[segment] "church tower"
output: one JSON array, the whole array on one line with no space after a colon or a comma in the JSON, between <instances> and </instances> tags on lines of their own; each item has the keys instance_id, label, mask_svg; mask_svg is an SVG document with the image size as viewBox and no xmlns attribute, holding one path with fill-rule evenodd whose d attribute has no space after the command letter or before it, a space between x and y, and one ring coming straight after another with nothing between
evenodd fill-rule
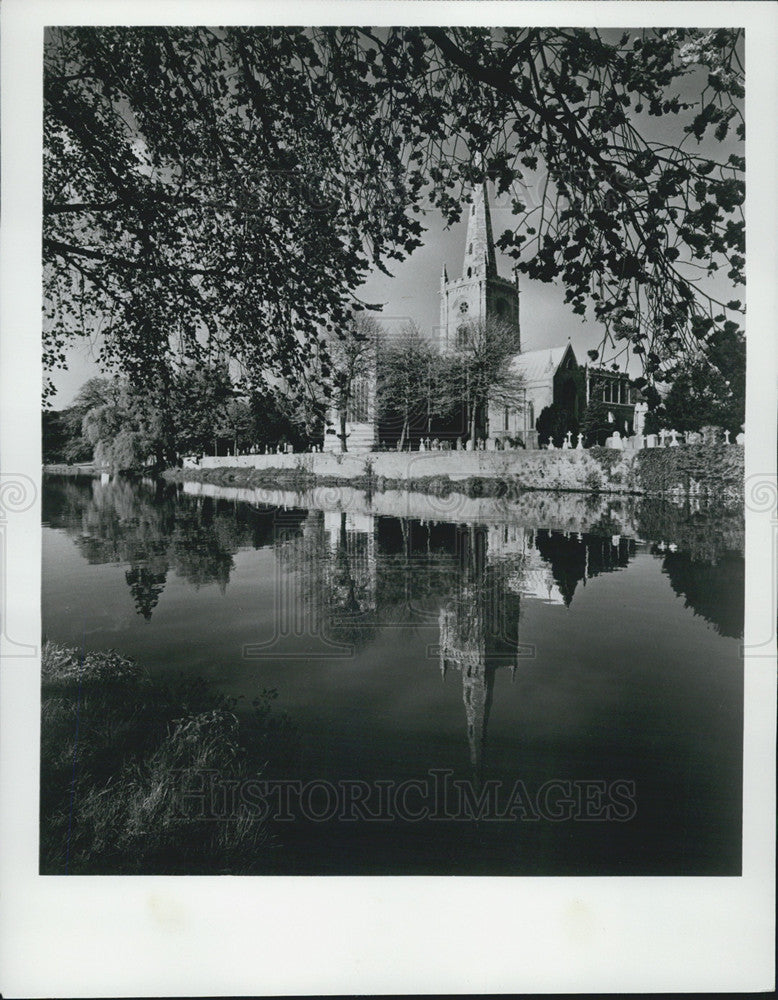
<instances>
[{"instance_id":1,"label":"church tower","mask_svg":"<svg viewBox=\"0 0 778 1000\"><path fill-rule=\"evenodd\" d=\"M474 186L471 195L462 276L450 281L444 264L441 278L439 346L442 354L454 350L457 345L457 331L463 325L493 316L519 326L519 301L518 276L515 282L498 276L496 258L486 180Z\"/></svg>"}]
</instances>

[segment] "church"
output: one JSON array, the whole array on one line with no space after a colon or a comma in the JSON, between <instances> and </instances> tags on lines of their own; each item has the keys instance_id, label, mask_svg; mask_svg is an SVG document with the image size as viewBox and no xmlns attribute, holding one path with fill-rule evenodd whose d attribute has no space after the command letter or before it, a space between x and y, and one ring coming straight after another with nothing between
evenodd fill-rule
<instances>
[{"instance_id":1,"label":"church","mask_svg":"<svg viewBox=\"0 0 778 1000\"><path fill-rule=\"evenodd\" d=\"M461 276L450 279L444 263L440 285L440 324L433 338L441 355L456 353L463 345L464 327L491 317L515 326L518 352L511 362L517 381L522 385L521 402L509 407L489 403L483 435L493 447L514 444L530 448L538 447L537 418L545 408L555 404L564 408L577 425L591 397L608 403L611 418L626 433L632 433L636 396L626 373L580 365L570 342L526 352L521 350L520 292L517 271L513 279L503 278L498 271L486 180L472 189ZM359 381L346 422L348 451L361 452L373 450L379 443L379 430L376 417L375 376L374 372ZM337 429L337 414L329 412L324 450L341 451Z\"/></svg>"}]
</instances>

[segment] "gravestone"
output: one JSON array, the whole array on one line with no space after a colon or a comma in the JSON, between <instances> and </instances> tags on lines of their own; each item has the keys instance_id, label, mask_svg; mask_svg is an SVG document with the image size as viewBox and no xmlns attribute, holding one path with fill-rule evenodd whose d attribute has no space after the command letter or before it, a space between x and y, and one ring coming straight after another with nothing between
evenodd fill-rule
<instances>
[{"instance_id":1,"label":"gravestone","mask_svg":"<svg viewBox=\"0 0 778 1000\"><path fill-rule=\"evenodd\" d=\"M744 445L745 441L745 434L742 430L736 437L736 443L739 445Z\"/></svg>"},{"instance_id":2,"label":"gravestone","mask_svg":"<svg viewBox=\"0 0 778 1000\"><path fill-rule=\"evenodd\" d=\"M583 433L578 433L577 437L577 441L576 450L583 450Z\"/></svg>"},{"instance_id":3,"label":"gravestone","mask_svg":"<svg viewBox=\"0 0 778 1000\"><path fill-rule=\"evenodd\" d=\"M718 428L712 425L707 425L701 429L703 440L703 444L710 446L718 443Z\"/></svg>"},{"instance_id":4,"label":"gravestone","mask_svg":"<svg viewBox=\"0 0 778 1000\"><path fill-rule=\"evenodd\" d=\"M656 448L658 445L658 434L646 434L646 448Z\"/></svg>"},{"instance_id":5,"label":"gravestone","mask_svg":"<svg viewBox=\"0 0 778 1000\"><path fill-rule=\"evenodd\" d=\"M730 443L730 432L727 428L724 431L724 443L727 445L731 444Z\"/></svg>"},{"instance_id":6,"label":"gravestone","mask_svg":"<svg viewBox=\"0 0 778 1000\"><path fill-rule=\"evenodd\" d=\"M678 433L672 428L669 433L670 439L670 446L675 447L679 446L678 437Z\"/></svg>"}]
</instances>

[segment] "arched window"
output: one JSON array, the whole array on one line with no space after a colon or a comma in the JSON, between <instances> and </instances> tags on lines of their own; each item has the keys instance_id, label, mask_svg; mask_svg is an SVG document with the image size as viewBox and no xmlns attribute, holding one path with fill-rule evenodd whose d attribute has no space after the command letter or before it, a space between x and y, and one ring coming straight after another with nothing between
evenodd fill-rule
<instances>
[{"instance_id":1,"label":"arched window","mask_svg":"<svg viewBox=\"0 0 778 1000\"><path fill-rule=\"evenodd\" d=\"M505 405L504 412L504 430L507 431L510 429L510 422L509 418L510 416L509 407Z\"/></svg>"},{"instance_id":2,"label":"arched window","mask_svg":"<svg viewBox=\"0 0 778 1000\"><path fill-rule=\"evenodd\" d=\"M456 349L463 349L466 345L466 328L463 324L457 328L456 335Z\"/></svg>"},{"instance_id":3,"label":"arched window","mask_svg":"<svg viewBox=\"0 0 778 1000\"><path fill-rule=\"evenodd\" d=\"M470 267L468 267L467 272L467 276L469 279L472 275L472 268Z\"/></svg>"},{"instance_id":4,"label":"arched window","mask_svg":"<svg viewBox=\"0 0 778 1000\"><path fill-rule=\"evenodd\" d=\"M471 256L473 252L473 246L472 241L469 245L469 246L468 252Z\"/></svg>"},{"instance_id":5,"label":"arched window","mask_svg":"<svg viewBox=\"0 0 778 1000\"><path fill-rule=\"evenodd\" d=\"M534 403L529 401L528 408L528 421L530 430L535 430L535 420Z\"/></svg>"}]
</instances>

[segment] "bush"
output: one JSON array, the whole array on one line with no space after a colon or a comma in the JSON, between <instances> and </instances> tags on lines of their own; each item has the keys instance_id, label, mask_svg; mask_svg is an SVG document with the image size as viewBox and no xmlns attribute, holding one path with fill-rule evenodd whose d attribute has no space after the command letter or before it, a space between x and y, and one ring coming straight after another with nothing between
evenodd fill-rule
<instances>
[{"instance_id":1,"label":"bush","mask_svg":"<svg viewBox=\"0 0 778 1000\"><path fill-rule=\"evenodd\" d=\"M269 712L274 692L265 692L255 701L253 719L239 721L235 701L213 691L200 680L169 686L154 680L133 662L113 652L88 654L81 660L76 651L47 643L42 656L41 807L40 865L42 874L106 874L249 873L267 868L270 834L265 821L244 807L219 820L204 814L199 799L186 811L182 791L200 789L210 773L221 782L257 778L267 758L288 752L295 740L288 721Z\"/></svg>"}]
</instances>

